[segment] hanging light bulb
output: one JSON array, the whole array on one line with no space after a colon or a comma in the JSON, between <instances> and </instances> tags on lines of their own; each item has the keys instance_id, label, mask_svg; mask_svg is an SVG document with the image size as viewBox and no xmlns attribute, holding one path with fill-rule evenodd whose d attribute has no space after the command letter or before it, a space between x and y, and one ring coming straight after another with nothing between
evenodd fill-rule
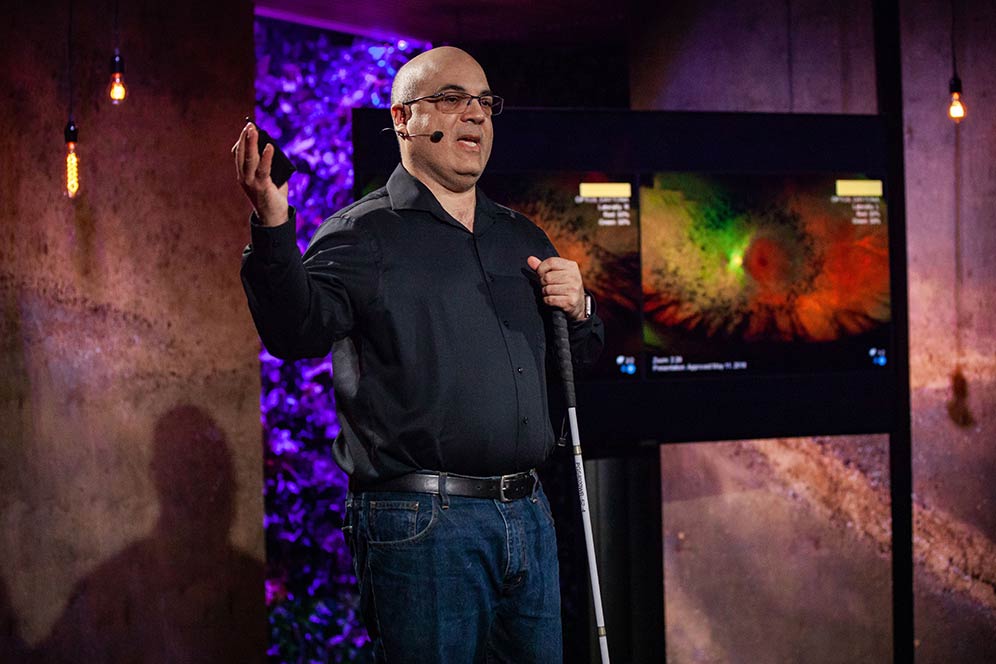
<instances>
[{"instance_id":1,"label":"hanging light bulb","mask_svg":"<svg viewBox=\"0 0 996 664\"><path fill-rule=\"evenodd\" d=\"M78 194L80 187L79 172L79 158L76 150L78 139L78 128L73 118L73 48L72 33L74 9L74 1L69 0L67 39L67 67L68 89L68 122L64 130L64 137L66 145L65 176L65 193L70 198L74 198Z\"/></svg>"},{"instance_id":2,"label":"hanging light bulb","mask_svg":"<svg viewBox=\"0 0 996 664\"><path fill-rule=\"evenodd\" d=\"M112 104L118 105L125 101L127 94L127 89L125 85L123 75L124 71L123 60L117 48L116 48L110 64L111 73L109 84L107 88L107 92Z\"/></svg>"},{"instance_id":3,"label":"hanging light bulb","mask_svg":"<svg viewBox=\"0 0 996 664\"><path fill-rule=\"evenodd\" d=\"M71 117L66 126L64 133L67 148L66 161L66 193L69 198L73 198L78 194L80 186L79 175L79 158L76 151L76 147L78 140L78 128Z\"/></svg>"},{"instance_id":4,"label":"hanging light bulb","mask_svg":"<svg viewBox=\"0 0 996 664\"><path fill-rule=\"evenodd\" d=\"M948 109L948 115L955 123L959 123L964 118L966 113L966 109L961 97L962 93L962 85L959 77L956 74L951 80L949 86L949 91L951 95L950 103Z\"/></svg>"}]
</instances>

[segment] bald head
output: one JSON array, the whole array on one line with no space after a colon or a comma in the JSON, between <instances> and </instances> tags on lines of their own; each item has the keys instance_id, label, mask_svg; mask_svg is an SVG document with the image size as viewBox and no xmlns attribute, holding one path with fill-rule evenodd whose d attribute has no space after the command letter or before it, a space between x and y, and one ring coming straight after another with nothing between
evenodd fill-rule
<instances>
[{"instance_id":1,"label":"bald head","mask_svg":"<svg viewBox=\"0 0 996 664\"><path fill-rule=\"evenodd\" d=\"M443 46L419 54L403 65L398 71L392 84L391 97L392 106L425 94L432 94L435 90L421 91L421 84L456 64L466 64L471 63L479 69L483 76L483 70L474 58L461 49L455 47Z\"/></svg>"},{"instance_id":2,"label":"bald head","mask_svg":"<svg viewBox=\"0 0 996 664\"><path fill-rule=\"evenodd\" d=\"M420 54L399 69L392 87L392 120L398 139L402 165L414 176L440 195L444 192L471 192L484 169L490 156L493 138L490 106L486 111L480 95L490 95L491 91L485 74L479 63L465 51L452 47L440 47ZM470 96L465 105L440 110L439 98L424 99L444 92ZM438 134L434 141L429 138ZM417 99L421 101L406 104Z\"/></svg>"}]
</instances>

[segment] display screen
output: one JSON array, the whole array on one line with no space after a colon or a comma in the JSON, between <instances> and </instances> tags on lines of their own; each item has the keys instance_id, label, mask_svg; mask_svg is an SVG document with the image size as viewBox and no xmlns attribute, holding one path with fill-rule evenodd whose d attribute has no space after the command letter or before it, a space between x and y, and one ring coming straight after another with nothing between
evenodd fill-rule
<instances>
[{"instance_id":1,"label":"display screen","mask_svg":"<svg viewBox=\"0 0 996 664\"><path fill-rule=\"evenodd\" d=\"M887 215L882 195L882 182L851 175L756 175L665 172L648 176L640 189L642 277L646 376L658 379L691 372L739 372L744 373L801 372L884 367L888 361L890 311Z\"/></svg>"},{"instance_id":2,"label":"display screen","mask_svg":"<svg viewBox=\"0 0 996 664\"><path fill-rule=\"evenodd\" d=\"M681 375L732 372L752 374L871 368L887 366L891 316L889 294L888 229L881 181L850 174L752 175L663 172L639 176L597 173L540 173L488 176L484 182L489 196L526 215L547 233L560 255L578 262L586 288L594 294L606 331L606 347L597 365L580 379L669 379Z\"/></svg>"}]
</instances>

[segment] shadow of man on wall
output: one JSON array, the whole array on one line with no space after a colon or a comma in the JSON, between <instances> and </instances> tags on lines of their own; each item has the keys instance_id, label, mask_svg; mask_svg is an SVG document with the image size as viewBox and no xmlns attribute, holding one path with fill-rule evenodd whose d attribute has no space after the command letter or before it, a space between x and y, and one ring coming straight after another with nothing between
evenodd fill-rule
<instances>
[{"instance_id":1,"label":"shadow of man on wall","mask_svg":"<svg viewBox=\"0 0 996 664\"><path fill-rule=\"evenodd\" d=\"M229 545L228 536L233 516L235 480L231 457L224 434L209 415L196 406L180 405L166 412L155 425L151 474L159 498L160 516L153 532L106 561L78 583L64 612L46 641L32 653L35 662L173 663L178 662L263 662L265 655L265 623L262 564Z\"/></svg>"},{"instance_id":2,"label":"shadow of man on wall","mask_svg":"<svg viewBox=\"0 0 996 664\"><path fill-rule=\"evenodd\" d=\"M6 584L0 577L0 662L21 662L26 656L27 648L20 636L18 621L17 617L10 604Z\"/></svg>"}]
</instances>

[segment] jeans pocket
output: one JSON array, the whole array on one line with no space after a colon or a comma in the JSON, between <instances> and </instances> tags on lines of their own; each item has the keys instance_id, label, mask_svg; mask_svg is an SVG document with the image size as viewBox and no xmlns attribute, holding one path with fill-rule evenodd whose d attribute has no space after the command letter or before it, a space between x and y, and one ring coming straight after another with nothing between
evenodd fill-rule
<instances>
[{"instance_id":1,"label":"jeans pocket","mask_svg":"<svg viewBox=\"0 0 996 664\"><path fill-rule=\"evenodd\" d=\"M540 488L537 493L538 503L541 509L548 519L551 525L555 525L555 520L552 514L552 510L547 497Z\"/></svg>"},{"instance_id":2,"label":"jeans pocket","mask_svg":"<svg viewBox=\"0 0 996 664\"><path fill-rule=\"evenodd\" d=\"M424 499L402 500L379 500L373 499L368 502L366 525L367 542L372 545L396 545L414 542L425 536L436 520L435 507L429 495Z\"/></svg>"}]
</instances>

